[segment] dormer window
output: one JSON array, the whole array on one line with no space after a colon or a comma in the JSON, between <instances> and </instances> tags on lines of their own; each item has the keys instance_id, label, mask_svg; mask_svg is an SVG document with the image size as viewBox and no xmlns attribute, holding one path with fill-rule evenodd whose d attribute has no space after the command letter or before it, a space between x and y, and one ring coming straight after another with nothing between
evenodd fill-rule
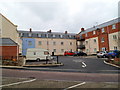
<instances>
[{"instance_id":1,"label":"dormer window","mask_svg":"<svg viewBox=\"0 0 120 90\"><path fill-rule=\"evenodd\" d=\"M116 29L116 25L114 23L112 26L112 29Z\"/></svg>"},{"instance_id":2,"label":"dormer window","mask_svg":"<svg viewBox=\"0 0 120 90\"><path fill-rule=\"evenodd\" d=\"M33 34L29 33L29 37L33 36L31 35Z\"/></svg>"},{"instance_id":3,"label":"dormer window","mask_svg":"<svg viewBox=\"0 0 120 90\"><path fill-rule=\"evenodd\" d=\"M95 30L94 32L93 30L93 34L96 34Z\"/></svg>"},{"instance_id":4,"label":"dormer window","mask_svg":"<svg viewBox=\"0 0 120 90\"><path fill-rule=\"evenodd\" d=\"M19 33L19 36L22 37L23 35L23 33Z\"/></svg>"},{"instance_id":5,"label":"dormer window","mask_svg":"<svg viewBox=\"0 0 120 90\"><path fill-rule=\"evenodd\" d=\"M55 37L55 35L52 36Z\"/></svg>"},{"instance_id":6,"label":"dormer window","mask_svg":"<svg viewBox=\"0 0 120 90\"><path fill-rule=\"evenodd\" d=\"M38 34L38 37L41 37L41 34Z\"/></svg>"},{"instance_id":7,"label":"dormer window","mask_svg":"<svg viewBox=\"0 0 120 90\"><path fill-rule=\"evenodd\" d=\"M105 31L103 27L102 29L102 33L106 32Z\"/></svg>"}]
</instances>

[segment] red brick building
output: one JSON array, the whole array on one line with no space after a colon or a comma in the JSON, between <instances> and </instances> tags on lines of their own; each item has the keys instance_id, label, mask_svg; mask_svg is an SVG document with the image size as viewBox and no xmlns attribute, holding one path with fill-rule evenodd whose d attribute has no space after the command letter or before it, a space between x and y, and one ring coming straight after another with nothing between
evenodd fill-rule
<instances>
[{"instance_id":1,"label":"red brick building","mask_svg":"<svg viewBox=\"0 0 120 90\"><path fill-rule=\"evenodd\" d=\"M77 36L77 46L79 46L84 45L85 47L84 48L80 47L77 48L78 51L83 51L89 54L96 54L97 51L104 51L117 50L115 49L120 50L120 18L116 18L118 19L114 19L110 21L104 23L88 29L84 30L82 29L80 33ZM83 37L84 39L84 40L82 39Z\"/></svg>"}]
</instances>

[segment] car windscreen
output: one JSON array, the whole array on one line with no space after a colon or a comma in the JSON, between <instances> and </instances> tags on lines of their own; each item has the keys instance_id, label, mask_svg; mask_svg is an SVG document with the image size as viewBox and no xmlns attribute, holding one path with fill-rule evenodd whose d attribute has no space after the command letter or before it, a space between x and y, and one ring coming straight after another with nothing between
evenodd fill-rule
<instances>
[{"instance_id":1,"label":"car windscreen","mask_svg":"<svg viewBox=\"0 0 120 90\"><path fill-rule=\"evenodd\" d=\"M48 51L44 51L44 55L49 55L49 52Z\"/></svg>"}]
</instances>

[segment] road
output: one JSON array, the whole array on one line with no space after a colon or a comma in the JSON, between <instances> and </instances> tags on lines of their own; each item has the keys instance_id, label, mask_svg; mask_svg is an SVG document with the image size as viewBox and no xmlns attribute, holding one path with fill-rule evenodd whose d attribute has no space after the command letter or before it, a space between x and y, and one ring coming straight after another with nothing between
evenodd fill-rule
<instances>
[{"instance_id":1,"label":"road","mask_svg":"<svg viewBox=\"0 0 120 90\"><path fill-rule=\"evenodd\" d=\"M56 71L65 71L76 72L91 73L118 73L119 69L118 71L118 68L108 65L107 66L104 62L104 59L96 58L95 57L91 58L87 57L88 58L80 57L65 56L59 56L59 62L63 63L64 65L65 66L53 67L46 67L46 69ZM36 64L36 63L38 64L39 62L30 62L26 64L32 64L30 63ZM35 68L39 69L42 67L32 67ZM45 68L44 66L43 68Z\"/></svg>"},{"instance_id":2,"label":"road","mask_svg":"<svg viewBox=\"0 0 120 90\"><path fill-rule=\"evenodd\" d=\"M92 73L85 73L69 72L57 72L41 71L35 71L21 70L7 69L3 69L2 72L2 76L5 77L13 77L26 78L33 77L40 80L61 80L76 81L84 81L99 82L118 82L118 74L106 74L94 73L90 74Z\"/></svg>"},{"instance_id":3,"label":"road","mask_svg":"<svg viewBox=\"0 0 120 90\"><path fill-rule=\"evenodd\" d=\"M36 81L24 84L16 85L16 83L20 83L18 82L17 81L14 86L13 83L14 85L14 82L10 82L12 83L10 85L13 85L13 86L8 86L9 85L9 84L6 84L9 88L30 88L39 88L44 87L42 88L49 87L47 88L53 87L58 88L62 87L63 88L73 87L77 85L80 85L85 82L85 84L81 86L77 86L77 88L90 88L88 87L95 88L99 88L103 87L114 88L112 87L118 88L119 76L118 72L118 68L112 66L106 65L107 64L103 63L103 59L92 58L88 58L72 57L71 56L69 57L60 56L58 61L64 63L64 66L54 67L49 67L44 68L40 67L35 67L33 68L29 67L29 69L7 69L3 68L2 70L2 74L3 78L9 77L7 78L10 78L6 81L13 81L14 80L13 77L18 79L23 78L31 78L31 77L36 79ZM27 62L27 64L38 64L41 62ZM59 72L60 71L62 72ZM4 81L3 82L4 84ZM30 84L30 87L29 86Z\"/></svg>"}]
</instances>

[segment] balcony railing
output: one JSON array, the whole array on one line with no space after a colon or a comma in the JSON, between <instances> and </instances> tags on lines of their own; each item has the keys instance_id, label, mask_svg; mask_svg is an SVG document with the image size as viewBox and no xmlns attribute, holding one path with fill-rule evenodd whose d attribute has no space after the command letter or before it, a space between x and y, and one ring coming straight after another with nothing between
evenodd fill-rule
<instances>
[{"instance_id":1,"label":"balcony railing","mask_svg":"<svg viewBox=\"0 0 120 90\"><path fill-rule=\"evenodd\" d=\"M75 38L79 41L85 41L85 37L79 36L81 37L77 37Z\"/></svg>"},{"instance_id":2,"label":"balcony railing","mask_svg":"<svg viewBox=\"0 0 120 90\"><path fill-rule=\"evenodd\" d=\"M78 44L77 49L85 49L85 45L79 45Z\"/></svg>"}]
</instances>

